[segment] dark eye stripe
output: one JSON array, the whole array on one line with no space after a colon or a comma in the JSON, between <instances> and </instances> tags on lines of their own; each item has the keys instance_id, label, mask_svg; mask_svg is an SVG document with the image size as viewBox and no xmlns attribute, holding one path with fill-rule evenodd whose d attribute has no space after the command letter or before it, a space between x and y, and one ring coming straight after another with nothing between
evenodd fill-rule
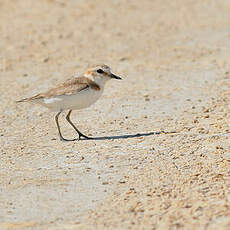
<instances>
[{"instance_id":1,"label":"dark eye stripe","mask_svg":"<svg viewBox=\"0 0 230 230\"><path fill-rule=\"evenodd\" d=\"M99 69L98 68L97 73L101 74L105 72L101 69Z\"/></svg>"}]
</instances>

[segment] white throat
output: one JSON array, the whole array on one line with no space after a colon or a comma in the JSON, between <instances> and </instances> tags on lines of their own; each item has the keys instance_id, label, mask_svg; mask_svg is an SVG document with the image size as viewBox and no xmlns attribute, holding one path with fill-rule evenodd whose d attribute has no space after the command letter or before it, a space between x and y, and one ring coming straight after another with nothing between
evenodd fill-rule
<instances>
[{"instance_id":1,"label":"white throat","mask_svg":"<svg viewBox=\"0 0 230 230\"><path fill-rule=\"evenodd\" d=\"M105 85L108 80L111 80L109 78L105 77L98 76L92 77L92 75L87 75L85 76L89 78L97 84L102 88L104 88Z\"/></svg>"}]
</instances>

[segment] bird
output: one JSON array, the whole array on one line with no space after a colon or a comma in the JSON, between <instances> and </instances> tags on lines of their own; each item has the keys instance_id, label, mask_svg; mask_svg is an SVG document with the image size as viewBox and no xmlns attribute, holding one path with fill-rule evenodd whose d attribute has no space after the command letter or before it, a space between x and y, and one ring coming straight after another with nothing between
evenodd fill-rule
<instances>
[{"instance_id":1,"label":"bird","mask_svg":"<svg viewBox=\"0 0 230 230\"><path fill-rule=\"evenodd\" d=\"M71 120L70 116L73 110L78 110L86 108L90 106L96 102L101 96L104 90L105 84L111 79L123 80L122 78L112 73L110 67L104 64L100 64L98 65L94 65L87 69L87 71L82 75L78 76L74 76L71 78L51 89L43 93L36 94L36 95L31 97L16 101L17 103L26 102L30 102L42 105L52 111L57 112L55 118L59 136L61 141L73 141L82 139L93 139L93 137L87 136L80 132ZM61 132L59 121L59 117L62 112L68 110L66 117L66 119L78 134L78 139L68 139L64 138Z\"/></svg>"}]
</instances>

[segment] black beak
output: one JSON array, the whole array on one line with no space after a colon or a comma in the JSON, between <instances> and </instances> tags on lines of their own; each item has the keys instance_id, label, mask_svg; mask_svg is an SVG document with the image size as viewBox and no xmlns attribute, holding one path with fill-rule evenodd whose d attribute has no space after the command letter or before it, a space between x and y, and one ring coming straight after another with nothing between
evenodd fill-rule
<instances>
[{"instance_id":1,"label":"black beak","mask_svg":"<svg viewBox=\"0 0 230 230\"><path fill-rule=\"evenodd\" d=\"M110 77L115 79L122 80L122 78L111 73Z\"/></svg>"}]
</instances>

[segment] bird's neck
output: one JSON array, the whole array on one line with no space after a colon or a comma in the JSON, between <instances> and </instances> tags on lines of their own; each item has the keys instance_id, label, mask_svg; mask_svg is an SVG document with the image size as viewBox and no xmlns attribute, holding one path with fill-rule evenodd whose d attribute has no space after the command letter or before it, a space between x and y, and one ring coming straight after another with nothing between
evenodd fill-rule
<instances>
[{"instance_id":1,"label":"bird's neck","mask_svg":"<svg viewBox=\"0 0 230 230\"><path fill-rule=\"evenodd\" d=\"M104 78L97 77L93 77L90 75L86 75L86 77L87 77L98 85L99 85L100 88L104 88L104 87L106 83L109 79L102 77Z\"/></svg>"}]
</instances>

